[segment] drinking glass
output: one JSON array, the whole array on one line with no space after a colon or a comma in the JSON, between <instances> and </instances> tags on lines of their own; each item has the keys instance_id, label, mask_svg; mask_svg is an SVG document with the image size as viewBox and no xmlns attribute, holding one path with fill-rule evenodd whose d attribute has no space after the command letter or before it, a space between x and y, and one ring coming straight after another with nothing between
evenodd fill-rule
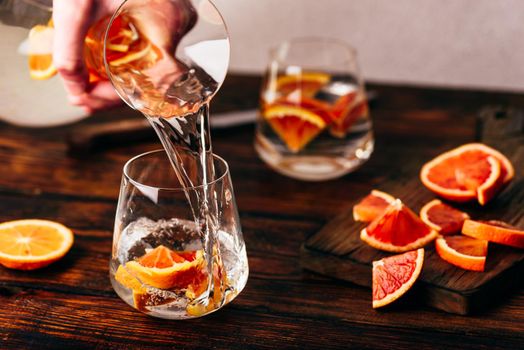
<instances>
[{"instance_id":1,"label":"drinking glass","mask_svg":"<svg viewBox=\"0 0 524 350\"><path fill-rule=\"evenodd\" d=\"M342 41L325 38L301 38L285 42L271 51L270 61L261 90L260 109L255 138L255 148L262 160L275 170L285 175L302 180L317 181L337 178L354 170L363 164L371 155L374 143L372 127L364 85L358 65L356 51Z\"/></svg>"},{"instance_id":2,"label":"drinking glass","mask_svg":"<svg viewBox=\"0 0 524 350\"><path fill-rule=\"evenodd\" d=\"M173 174L173 168L163 149L138 155L127 162L124 167L115 223L110 270L110 279L116 293L128 304L138 310L153 316L170 319L183 319L203 316L220 308L235 298L245 286L248 276L247 256L228 167L223 158L213 155L216 179L206 185L188 188L183 186ZM200 222L196 220L187 196L202 196L205 190L214 193L218 213L216 235L212 241Z\"/></svg>"}]
</instances>

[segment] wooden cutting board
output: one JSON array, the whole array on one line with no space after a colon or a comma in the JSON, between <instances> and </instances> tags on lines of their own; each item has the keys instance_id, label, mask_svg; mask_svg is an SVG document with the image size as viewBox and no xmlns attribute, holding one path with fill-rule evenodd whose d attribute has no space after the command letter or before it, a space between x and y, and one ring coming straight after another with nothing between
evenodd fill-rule
<instances>
[{"instance_id":1,"label":"wooden cutting board","mask_svg":"<svg viewBox=\"0 0 524 350\"><path fill-rule=\"evenodd\" d=\"M508 292L522 286L524 278L524 250L489 243L486 272L472 272L457 268L440 259L431 243L426 248L424 266L415 292L425 304L451 313L466 314L482 310ZM304 268L326 275L367 287L371 286L371 263L388 255L369 246L360 240L360 232L364 225L353 220L352 211L343 213L328 223L317 233L308 238L301 248L301 263ZM485 207L474 204L462 205L453 205L468 212L473 219L499 219L524 229L524 113L514 110L500 110L487 108L481 113L478 120L478 140L503 152L512 162L516 171L516 176L511 185L492 202ZM387 192L400 199L416 212L426 203L436 196L424 188L418 177L418 169L411 169L382 184L378 189ZM354 198L357 203L361 198Z\"/></svg>"}]
</instances>

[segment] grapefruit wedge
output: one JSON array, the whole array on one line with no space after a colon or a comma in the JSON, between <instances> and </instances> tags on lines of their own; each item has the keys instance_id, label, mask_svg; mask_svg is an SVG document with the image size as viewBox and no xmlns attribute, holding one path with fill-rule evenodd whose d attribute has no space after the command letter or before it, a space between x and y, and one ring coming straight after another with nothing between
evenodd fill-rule
<instances>
[{"instance_id":1,"label":"grapefruit wedge","mask_svg":"<svg viewBox=\"0 0 524 350\"><path fill-rule=\"evenodd\" d=\"M501 189L511 181L514 176L514 170L512 164L504 155L490 147L480 143L470 143L442 154L424 165L421 170L420 175L421 180L426 187L438 195L449 200L460 202L465 202L477 199L482 206L490 201Z\"/></svg>"},{"instance_id":2,"label":"grapefruit wedge","mask_svg":"<svg viewBox=\"0 0 524 350\"><path fill-rule=\"evenodd\" d=\"M295 153L301 150L311 141L326 127L327 121L323 119L321 115L304 108L296 106L280 105L273 105L264 111L264 116L275 132L287 146L289 150Z\"/></svg>"},{"instance_id":3,"label":"grapefruit wedge","mask_svg":"<svg viewBox=\"0 0 524 350\"><path fill-rule=\"evenodd\" d=\"M476 239L461 235L454 236L438 237L435 243L436 251L441 258L451 264L466 270L477 271L481 272L484 271L485 264L488 246L488 241Z\"/></svg>"},{"instance_id":4,"label":"grapefruit wedge","mask_svg":"<svg viewBox=\"0 0 524 350\"><path fill-rule=\"evenodd\" d=\"M390 252L404 252L422 247L436 238L438 233L427 225L414 213L397 198L391 205L387 207L383 214L375 219L365 228L361 232L361 239L371 246L377 249Z\"/></svg>"},{"instance_id":5,"label":"grapefruit wedge","mask_svg":"<svg viewBox=\"0 0 524 350\"><path fill-rule=\"evenodd\" d=\"M424 205L420 211L420 218L429 226L438 232L442 235L446 235L450 234L459 233L465 220L469 219L469 215L444 203L437 199L435 199Z\"/></svg>"},{"instance_id":6,"label":"grapefruit wedge","mask_svg":"<svg viewBox=\"0 0 524 350\"><path fill-rule=\"evenodd\" d=\"M396 300L406 293L413 285L419 276L422 269L424 258L424 248L393 256L387 257L377 261L373 261L372 284L372 304L373 308L378 308L389 304Z\"/></svg>"},{"instance_id":7,"label":"grapefruit wedge","mask_svg":"<svg viewBox=\"0 0 524 350\"><path fill-rule=\"evenodd\" d=\"M370 194L365 197L358 203L353 207L353 217L355 221L368 222L372 221L379 216L385 211L388 206L394 202L395 198L387 193L380 191L376 190L372 190Z\"/></svg>"},{"instance_id":8,"label":"grapefruit wedge","mask_svg":"<svg viewBox=\"0 0 524 350\"><path fill-rule=\"evenodd\" d=\"M462 233L467 236L514 247L524 249L524 231L510 225L501 221L489 220L491 221L484 221L466 220L462 228Z\"/></svg>"}]
</instances>

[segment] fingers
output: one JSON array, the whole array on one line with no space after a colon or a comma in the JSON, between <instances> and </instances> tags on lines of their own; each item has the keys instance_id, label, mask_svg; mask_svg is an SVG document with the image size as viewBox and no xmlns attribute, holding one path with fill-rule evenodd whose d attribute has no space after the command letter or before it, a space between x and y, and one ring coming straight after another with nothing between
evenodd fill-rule
<instances>
[{"instance_id":1,"label":"fingers","mask_svg":"<svg viewBox=\"0 0 524 350\"><path fill-rule=\"evenodd\" d=\"M69 101L71 104L83 107L86 112L90 113L99 110L120 105L122 101L115 91L110 82L105 81L95 83L89 91L76 95L69 96Z\"/></svg>"},{"instance_id":2,"label":"fingers","mask_svg":"<svg viewBox=\"0 0 524 350\"><path fill-rule=\"evenodd\" d=\"M85 94L88 88L88 74L83 60L84 40L87 32L90 25L93 14L93 0L53 0L53 19L55 28L55 32L53 52L53 61L64 83L65 88L72 100L78 99L78 96Z\"/></svg>"}]
</instances>

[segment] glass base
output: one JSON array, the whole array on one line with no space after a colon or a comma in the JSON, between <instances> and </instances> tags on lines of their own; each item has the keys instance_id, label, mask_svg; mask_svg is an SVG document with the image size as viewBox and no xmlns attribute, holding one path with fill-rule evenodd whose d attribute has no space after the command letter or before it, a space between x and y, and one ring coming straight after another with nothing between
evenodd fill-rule
<instances>
[{"instance_id":1,"label":"glass base","mask_svg":"<svg viewBox=\"0 0 524 350\"><path fill-rule=\"evenodd\" d=\"M366 162L372 154L374 147L374 143L371 131L362 140L359 146L345 151L345 154L340 156L334 155L283 155L277 151L267 139L262 135L257 133L255 140L255 149L262 160L273 169L277 172L295 179L306 181L321 181L335 179L354 171Z\"/></svg>"}]
</instances>

